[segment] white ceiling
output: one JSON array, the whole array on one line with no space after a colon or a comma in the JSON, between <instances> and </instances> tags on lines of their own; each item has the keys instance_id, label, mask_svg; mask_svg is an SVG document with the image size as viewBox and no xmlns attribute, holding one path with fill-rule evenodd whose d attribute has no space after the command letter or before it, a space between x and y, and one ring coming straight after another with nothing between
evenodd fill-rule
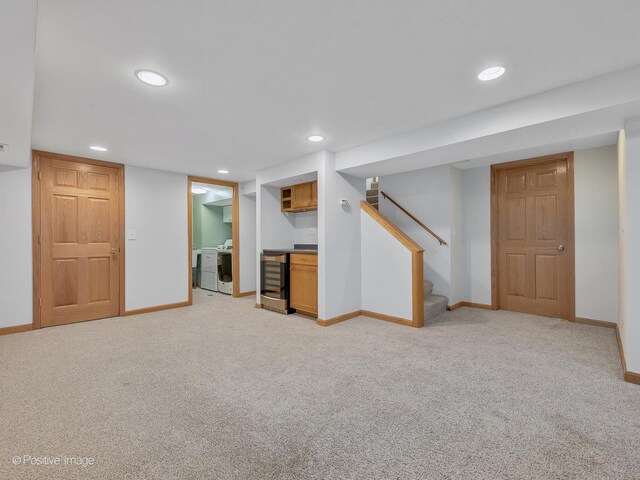
<instances>
[{"instance_id":1,"label":"white ceiling","mask_svg":"<svg viewBox=\"0 0 640 480\"><path fill-rule=\"evenodd\" d=\"M209 202L225 200L232 198L233 192L233 188L213 184L194 182L192 182L192 188L198 187L203 188L207 190L207 197L206 201ZM201 195L200 193L195 195Z\"/></svg>"},{"instance_id":2,"label":"white ceiling","mask_svg":"<svg viewBox=\"0 0 640 480\"><path fill-rule=\"evenodd\" d=\"M339 151L591 77L640 63L640 2L636 0L458 0L454 2L413 0L327 0L319 3L296 0L181 0L52 0L39 3L33 143L36 148L218 178L217 169L230 169L229 180L252 179L256 170L326 148ZM165 88L147 87L134 77L135 69L148 68L165 74L171 83ZM495 63L507 66L507 74L497 81L484 83L475 79L480 70ZM322 133L328 140L322 144L311 144L304 139L311 133ZM109 152L101 155L86 148L93 143L108 146Z\"/></svg>"}]
</instances>

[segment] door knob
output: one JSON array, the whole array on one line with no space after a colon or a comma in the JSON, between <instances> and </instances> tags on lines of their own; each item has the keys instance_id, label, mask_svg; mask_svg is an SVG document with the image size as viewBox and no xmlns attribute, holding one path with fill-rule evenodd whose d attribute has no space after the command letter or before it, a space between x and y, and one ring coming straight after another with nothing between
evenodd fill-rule
<instances>
[{"instance_id":1,"label":"door knob","mask_svg":"<svg viewBox=\"0 0 640 480\"><path fill-rule=\"evenodd\" d=\"M111 248L110 251L112 255L115 255L117 252L116 248Z\"/></svg>"},{"instance_id":2,"label":"door knob","mask_svg":"<svg viewBox=\"0 0 640 480\"><path fill-rule=\"evenodd\" d=\"M562 245L558 245L557 250L561 252L565 250L565 247Z\"/></svg>"}]
</instances>

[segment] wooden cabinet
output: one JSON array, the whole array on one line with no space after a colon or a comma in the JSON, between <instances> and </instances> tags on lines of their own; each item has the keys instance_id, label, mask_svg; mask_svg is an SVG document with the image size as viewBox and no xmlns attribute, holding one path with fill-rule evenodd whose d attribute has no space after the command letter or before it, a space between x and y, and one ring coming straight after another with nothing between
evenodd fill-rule
<instances>
[{"instance_id":1,"label":"wooden cabinet","mask_svg":"<svg viewBox=\"0 0 640 480\"><path fill-rule=\"evenodd\" d=\"M290 254L290 306L303 313L317 316L318 308L318 285L317 262L317 255L313 254Z\"/></svg>"},{"instance_id":2,"label":"wooden cabinet","mask_svg":"<svg viewBox=\"0 0 640 480\"><path fill-rule=\"evenodd\" d=\"M284 212L299 212L317 210L317 181L312 181L281 188L281 210Z\"/></svg>"}]
</instances>

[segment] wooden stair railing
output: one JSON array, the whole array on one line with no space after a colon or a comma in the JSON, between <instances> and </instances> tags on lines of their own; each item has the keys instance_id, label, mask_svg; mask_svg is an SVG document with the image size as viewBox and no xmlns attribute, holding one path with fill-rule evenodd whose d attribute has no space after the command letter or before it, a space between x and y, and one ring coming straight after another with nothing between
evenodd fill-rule
<instances>
[{"instance_id":1,"label":"wooden stair railing","mask_svg":"<svg viewBox=\"0 0 640 480\"><path fill-rule=\"evenodd\" d=\"M447 242L444 240L418 219L398 203L391 197L383 191L379 192L384 198L388 200L401 210L404 213L424 229L430 234L437 240L439 241L440 245L447 245Z\"/></svg>"}]
</instances>

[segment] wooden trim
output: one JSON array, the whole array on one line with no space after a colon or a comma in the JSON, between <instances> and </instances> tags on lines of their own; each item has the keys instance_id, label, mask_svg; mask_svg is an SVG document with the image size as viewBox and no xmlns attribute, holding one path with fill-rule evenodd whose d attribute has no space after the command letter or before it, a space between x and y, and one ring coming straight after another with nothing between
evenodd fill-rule
<instances>
[{"instance_id":1,"label":"wooden trim","mask_svg":"<svg viewBox=\"0 0 640 480\"><path fill-rule=\"evenodd\" d=\"M424 274L423 251L419 251L417 252L412 252L412 326L419 328L424 327Z\"/></svg>"},{"instance_id":2,"label":"wooden trim","mask_svg":"<svg viewBox=\"0 0 640 480\"><path fill-rule=\"evenodd\" d=\"M463 306L467 307L472 308L487 310L492 310L492 305L476 303L472 302L463 302Z\"/></svg>"},{"instance_id":3,"label":"wooden trim","mask_svg":"<svg viewBox=\"0 0 640 480\"><path fill-rule=\"evenodd\" d=\"M617 328L617 324L614 322L596 320L585 318L576 317L575 321L576 323L590 325L614 329Z\"/></svg>"},{"instance_id":4,"label":"wooden trim","mask_svg":"<svg viewBox=\"0 0 640 480\"><path fill-rule=\"evenodd\" d=\"M255 306L255 308L260 309L262 309L262 304L260 303L256 303Z\"/></svg>"},{"instance_id":5,"label":"wooden trim","mask_svg":"<svg viewBox=\"0 0 640 480\"><path fill-rule=\"evenodd\" d=\"M384 199L387 199L420 226L430 234L442 245L447 245L447 242L445 241L433 231L403 207L390 196L383 191L380 192L380 193Z\"/></svg>"},{"instance_id":6,"label":"wooden trim","mask_svg":"<svg viewBox=\"0 0 640 480\"><path fill-rule=\"evenodd\" d=\"M632 372L626 371L624 374L624 380L627 382L636 384L640 385L640 374Z\"/></svg>"},{"instance_id":7,"label":"wooden trim","mask_svg":"<svg viewBox=\"0 0 640 480\"><path fill-rule=\"evenodd\" d=\"M492 169L502 170L518 168L553 162L570 157L573 159L573 152L565 152L526 159L496 164L491 166Z\"/></svg>"},{"instance_id":8,"label":"wooden trim","mask_svg":"<svg viewBox=\"0 0 640 480\"><path fill-rule=\"evenodd\" d=\"M188 301L181 302L175 303L156 306L143 308L127 311L125 312L125 316L137 315L155 312L171 309L178 308L186 307L192 304Z\"/></svg>"},{"instance_id":9,"label":"wooden trim","mask_svg":"<svg viewBox=\"0 0 640 480\"><path fill-rule=\"evenodd\" d=\"M574 152L565 152L557 154L510 162L492 165L491 170L491 263L492 277L491 281L492 293L492 310L500 310L499 297L499 236L498 191L497 178L500 171L508 169L519 168L562 160L566 160L567 168L566 174L567 182L567 246L565 253L568 257L568 302L567 321L576 322L575 311L575 209L574 186Z\"/></svg>"},{"instance_id":10,"label":"wooden trim","mask_svg":"<svg viewBox=\"0 0 640 480\"><path fill-rule=\"evenodd\" d=\"M338 316L325 320L317 319L316 323L321 326L325 327L333 325L362 315L362 310L357 310L352 312Z\"/></svg>"},{"instance_id":11,"label":"wooden trim","mask_svg":"<svg viewBox=\"0 0 640 480\"><path fill-rule=\"evenodd\" d=\"M361 209L365 212L399 241L408 249L412 252L422 252L425 250L403 231L395 225L384 215L365 201L360 202Z\"/></svg>"},{"instance_id":12,"label":"wooden trim","mask_svg":"<svg viewBox=\"0 0 640 480\"><path fill-rule=\"evenodd\" d=\"M221 186L232 187L237 187L239 183L235 182L222 180L196 176L189 176L189 180L192 182L201 183L213 184Z\"/></svg>"},{"instance_id":13,"label":"wooden trim","mask_svg":"<svg viewBox=\"0 0 640 480\"><path fill-rule=\"evenodd\" d=\"M246 292L242 292L238 294L238 297L245 297L253 295L257 294L256 293L256 291L248 291Z\"/></svg>"},{"instance_id":14,"label":"wooden trim","mask_svg":"<svg viewBox=\"0 0 640 480\"><path fill-rule=\"evenodd\" d=\"M362 315L364 316L389 322L409 326L414 326L412 320L408 320L403 318L379 313L365 310L362 310Z\"/></svg>"},{"instance_id":15,"label":"wooden trim","mask_svg":"<svg viewBox=\"0 0 640 480\"><path fill-rule=\"evenodd\" d=\"M616 334L618 347L623 373L623 377L626 382L637 384L640 384L640 373L631 372L627 370L626 361L619 329L616 323Z\"/></svg>"},{"instance_id":16,"label":"wooden trim","mask_svg":"<svg viewBox=\"0 0 640 480\"><path fill-rule=\"evenodd\" d=\"M40 160L39 155L34 152L32 155L32 275L33 291L32 306L33 312L32 329L41 329L41 250L40 246L41 230L41 187L39 179L40 175Z\"/></svg>"},{"instance_id":17,"label":"wooden trim","mask_svg":"<svg viewBox=\"0 0 640 480\"><path fill-rule=\"evenodd\" d=\"M19 325L7 327L0 328L0 336L5 335L33 330L34 328L33 324L22 324L24 325Z\"/></svg>"},{"instance_id":18,"label":"wooden trim","mask_svg":"<svg viewBox=\"0 0 640 480\"><path fill-rule=\"evenodd\" d=\"M233 286L232 290L234 298L238 298L240 294L240 250L239 219L239 188L237 183L233 186L232 207L232 229L233 251L232 265L233 271Z\"/></svg>"},{"instance_id":19,"label":"wooden trim","mask_svg":"<svg viewBox=\"0 0 640 480\"><path fill-rule=\"evenodd\" d=\"M188 221L188 259L187 257L188 265L188 300L189 304L193 304L193 195L191 191L192 185L191 177L189 176L187 184Z\"/></svg>"},{"instance_id":20,"label":"wooden trim","mask_svg":"<svg viewBox=\"0 0 640 480\"><path fill-rule=\"evenodd\" d=\"M568 231L567 234L568 244L566 254L569 256L568 261L568 304L567 321L576 322L575 307L575 201L574 178L574 156L573 152L566 152L567 170L566 174L567 178L567 227Z\"/></svg>"},{"instance_id":21,"label":"wooden trim","mask_svg":"<svg viewBox=\"0 0 640 480\"><path fill-rule=\"evenodd\" d=\"M32 150L32 259L33 265L32 269L33 289L33 329L41 329L41 247L40 243L41 229L41 194L40 171L40 157L44 156L66 161L113 168L119 170L118 181L119 225L118 259L119 267L119 316L125 316L125 296L126 292L125 283L126 274L125 255L125 171L124 164L74 156L37 150Z\"/></svg>"},{"instance_id":22,"label":"wooden trim","mask_svg":"<svg viewBox=\"0 0 640 480\"><path fill-rule=\"evenodd\" d=\"M448 307L446 308L450 311L454 311L462 307L466 307L487 310L493 310L492 305L476 303L470 302L462 301Z\"/></svg>"},{"instance_id":23,"label":"wooden trim","mask_svg":"<svg viewBox=\"0 0 640 480\"><path fill-rule=\"evenodd\" d=\"M490 224L491 246L491 300L492 310L497 310L500 308L499 301L499 217L498 206L499 202L498 197L498 169L491 166L491 175L490 186L491 190L490 203Z\"/></svg>"},{"instance_id":24,"label":"wooden trim","mask_svg":"<svg viewBox=\"0 0 640 480\"><path fill-rule=\"evenodd\" d=\"M233 182L196 176L188 176L187 188L188 204L188 273L189 301L191 305L193 301L192 280L192 260L193 240L192 236L193 220L193 202L191 190L193 183L202 183L223 186L232 188L232 230L233 252L232 258L233 266L233 297L236 298L240 297L240 246L239 215L239 187L237 182Z\"/></svg>"},{"instance_id":25,"label":"wooden trim","mask_svg":"<svg viewBox=\"0 0 640 480\"><path fill-rule=\"evenodd\" d=\"M126 290L125 286L126 274L126 237L125 230L126 226L125 211L125 170L124 165L120 168L119 183L119 215L121 219L120 237L119 244L119 252L120 268L119 272L120 278L119 284L120 288L120 293L119 297L120 301L119 310L119 315L122 316L126 313L126 304L125 300Z\"/></svg>"},{"instance_id":26,"label":"wooden trim","mask_svg":"<svg viewBox=\"0 0 640 480\"><path fill-rule=\"evenodd\" d=\"M92 165L101 166L112 168L116 168L124 170L124 164L116 162L106 161L89 158L74 156L65 154L61 154L52 152L39 150L32 150L33 155L39 156L54 157L60 160L81 163Z\"/></svg>"}]
</instances>

